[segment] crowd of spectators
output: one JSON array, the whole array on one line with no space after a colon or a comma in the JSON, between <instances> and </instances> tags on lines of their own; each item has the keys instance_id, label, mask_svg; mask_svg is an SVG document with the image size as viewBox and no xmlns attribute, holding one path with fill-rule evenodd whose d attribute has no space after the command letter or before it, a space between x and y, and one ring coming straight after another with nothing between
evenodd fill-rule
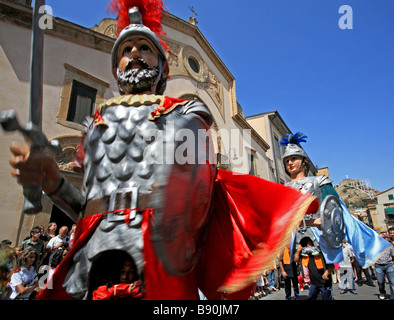
<instances>
[{"instance_id":1,"label":"crowd of spectators","mask_svg":"<svg viewBox=\"0 0 394 320\"><path fill-rule=\"evenodd\" d=\"M0 300L13 299L19 300L26 299L33 299L68 252L73 244L75 229L75 225L69 230L67 226L63 226L57 229L57 224L53 222L48 225L46 231L42 225L32 228L29 235L21 241L20 245L12 246L11 240L3 240L0 245ZM379 290L379 299L394 299L394 271L393 266L394 246L385 252L374 265L366 269L362 269L352 253L352 246L344 240L343 246L344 261L334 265L331 270L324 269L319 277L323 276L323 272L329 272L329 284L338 284L341 294L349 293L357 295L355 284L359 286L366 285L376 287L376 282ZM305 248L299 250L300 256L290 263L288 249L273 263L272 267L265 271L256 282L250 300L261 300L270 293L285 289L285 299L299 299L299 292L309 289L309 297L316 296L321 292L323 297L328 293L323 290L315 290L320 287L315 277L318 271L318 260L315 261L316 270L309 270L303 262ZM394 244L394 228L390 228L387 233L381 233L382 237ZM314 248L309 245L309 251L314 256ZM44 280L40 284L40 276L47 274ZM386 295L386 284L388 284L390 295ZM364 282L362 274L366 277Z\"/></svg>"},{"instance_id":2,"label":"crowd of spectators","mask_svg":"<svg viewBox=\"0 0 394 320\"><path fill-rule=\"evenodd\" d=\"M352 252L352 246L345 240L342 245L344 257L343 261L339 263L335 263L333 268L329 270L329 281L323 285L329 287L334 284L338 286L341 294L349 293L357 296L356 283L358 287L365 285L378 288L378 296L379 300L394 299L394 227L390 227L386 233L380 233L382 237L391 242L393 246L389 249L371 266L365 269L362 268ZM278 259L269 270L267 270L255 284L250 300L259 300L272 293L283 289L285 292L285 300L300 300L299 293L308 289L308 299L315 299L319 293L315 291L316 287L312 277L312 283L310 273L303 263L301 257L298 263L294 261L290 262L286 247L284 253ZM320 290L323 300L326 292ZM386 290L387 286L389 289L388 293ZM313 252L313 248L309 249Z\"/></svg>"},{"instance_id":3,"label":"crowd of spectators","mask_svg":"<svg viewBox=\"0 0 394 320\"><path fill-rule=\"evenodd\" d=\"M46 229L41 225L32 228L29 235L22 240L18 246L12 246L11 240L3 240L0 245L0 299L5 300L9 299L14 300L26 300L33 299L40 289L46 285L51 275L70 249L73 243L74 234L76 226L74 224L69 232L68 226L62 226L58 231L56 222L50 222Z\"/></svg>"}]
</instances>

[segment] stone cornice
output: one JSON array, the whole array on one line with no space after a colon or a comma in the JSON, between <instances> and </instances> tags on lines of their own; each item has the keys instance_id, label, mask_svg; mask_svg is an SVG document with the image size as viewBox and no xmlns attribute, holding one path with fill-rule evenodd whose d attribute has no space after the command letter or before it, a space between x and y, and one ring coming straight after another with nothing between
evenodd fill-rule
<instances>
[{"instance_id":1,"label":"stone cornice","mask_svg":"<svg viewBox=\"0 0 394 320\"><path fill-rule=\"evenodd\" d=\"M249 124L244 117L243 117L238 113L231 117L242 129L250 130L251 131L251 135L255 142L266 152L270 147L265 141Z\"/></svg>"},{"instance_id":2,"label":"stone cornice","mask_svg":"<svg viewBox=\"0 0 394 320\"><path fill-rule=\"evenodd\" d=\"M53 17L53 29L46 29L44 34L52 35L56 37L88 47L96 49L107 53L111 52L113 44L115 40L110 37L73 23L57 17ZM3 0L0 0L0 20L6 21L27 28L31 29L32 19L32 8L27 6L16 3Z\"/></svg>"},{"instance_id":3,"label":"stone cornice","mask_svg":"<svg viewBox=\"0 0 394 320\"><path fill-rule=\"evenodd\" d=\"M80 74L81 75L86 78L90 79L95 82L106 88L109 88L110 86L111 85L107 82L92 75L77 68L67 63L64 63L64 66L66 70L70 70L71 72Z\"/></svg>"}]
</instances>

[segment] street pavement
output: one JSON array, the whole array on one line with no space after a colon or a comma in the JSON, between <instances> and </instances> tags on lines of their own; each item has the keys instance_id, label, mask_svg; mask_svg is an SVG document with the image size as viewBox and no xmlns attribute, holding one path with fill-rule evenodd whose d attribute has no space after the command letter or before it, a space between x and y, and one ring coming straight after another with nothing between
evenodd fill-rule
<instances>
[{"instance_id":1,"label":"street pavement","mask_svg":"<svg viewBox=\"0 0 394 320\"><path fill-rule=\"evenodd\" d=\"M355 285L356 291L356 295L349 292L342 294L340 292L339 283L333 284L333 299L336 300L379 300L379 293L378 286L376 281L374 281L375 287L368 286L365 283L361 286ZM278 291L273 291L265 296L259 299L260 301L269 300L285 300L285 292L283 287ZM300 291L300 300L306 300L308 295L308 289L304 289L304 291ZM390 299L390 291L388 283L386 283L386 299ZM294 293L292 288L292 299L294 299ZM321 300L321 295L320 293L317 300Z\"/></svg>"}]
</instances>

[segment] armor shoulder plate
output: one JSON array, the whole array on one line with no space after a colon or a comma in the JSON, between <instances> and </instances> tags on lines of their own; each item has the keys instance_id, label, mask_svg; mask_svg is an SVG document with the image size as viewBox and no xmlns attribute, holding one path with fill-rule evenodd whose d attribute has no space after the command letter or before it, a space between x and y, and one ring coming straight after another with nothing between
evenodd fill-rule
<instances>
[{"instance_id":1,"label":"armor shoulder plate","mask_svg":"<svg viewBox=\"0 0 394 320\"><path fill-rule=\"evenodd\" d=\"M332 183L332 180L326 176L324 175L318 175L320 176L316 176L316 181L317 181L319 186L322 186L323 185Z\"/></svg>"},{"instance_id":2,"label":"armor shoulder plate","mask_svg":"<svg viewBox=\"0 0 394 320\"><path fill-rule=\"evenodd\" d=\"M197 101L191 101L185 105L183 109L183 114L193 113L197 114L203 118L208 125L209 127L212 123L212 117L211 113L208 108L204 103Z\"/></svg>"}]
</instances>

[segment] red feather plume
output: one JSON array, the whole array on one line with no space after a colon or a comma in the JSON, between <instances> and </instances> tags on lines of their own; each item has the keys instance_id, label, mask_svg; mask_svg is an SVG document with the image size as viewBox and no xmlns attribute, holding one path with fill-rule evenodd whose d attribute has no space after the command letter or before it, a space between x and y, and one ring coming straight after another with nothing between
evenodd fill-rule
<instances>
[{"instance_id":1,"label":"red feather plume","mask_svg":"<svg viewBox=\"0 0 394 320\"><path fill-rule=\"evenodd\" d=\"M118 15L117 22L117 27L118 35L126 27L130 24L128 10L133 7L138 7L142 17L142 21L144 25L157 35L165 51L170 51L168 44L161 38L167 35L166 34L161 25L162 13L164 10L164 5L162 0L111 0L107 7L108 11Z\"/></svg>"}]
</instances>

